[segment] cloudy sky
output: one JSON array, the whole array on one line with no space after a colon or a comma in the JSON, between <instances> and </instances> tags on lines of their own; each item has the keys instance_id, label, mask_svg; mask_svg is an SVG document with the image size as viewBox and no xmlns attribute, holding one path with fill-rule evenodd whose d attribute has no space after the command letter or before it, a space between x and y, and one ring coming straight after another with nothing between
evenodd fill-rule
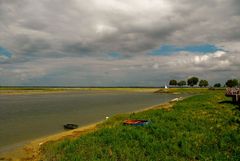
<instances>
[{"instance_id":1,"label":"cloudy sky","mask_svg":"<svg viewBox=\"0 0 240 161\"><path fill-rule=\"evenodd\" d=\"M169 79L185 80L190 76L197 76L201 79L207 79L212 84L219 82L223 83L230 78L240 78L240 0L203 0L199 1L189 0L70 0L0 0L0 85L56 85L79 86L160 86L168 83Z\"/></svg>"}]
</instances>

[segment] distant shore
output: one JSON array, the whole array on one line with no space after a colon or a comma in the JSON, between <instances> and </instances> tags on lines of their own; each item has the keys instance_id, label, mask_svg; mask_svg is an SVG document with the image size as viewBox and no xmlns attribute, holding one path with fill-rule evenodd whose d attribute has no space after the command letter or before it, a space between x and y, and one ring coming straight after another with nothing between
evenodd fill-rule
<instances>
[{"instance_id":1,"label":"distant shore","mask_svg":"<svg viewBox=\"0 0 240 161\"><path fill-rule=\"evenodd\" d=\"M117 87L95 87L89 88L83 87L81 88L77 87L67 88L69 87L64 88L60 87L60 88L51 87L47 88L37 87L1 87L0 90L0 95L20 95L39 94L46 94L57 93L74 92L93 91L103 92L104 91L114 91L133 92L154 92L158 90L160 88L148 87L145 88L141 87L132 87L134 88L126 87L121 87L123 88Z\"/></svg>"},{"instance_id":2,"label":"distant shore","mask_svg":"<svg viewBox=\"0 0 240 161\"><path fill-rule=\"evenodd\" d=\"M99 92L109 92L113 91L126 92L142 92L161 93L170 93L174 94L185 93L200 93L205 92L209 89L207 88L176 88L166 88L168 89L157 87L0 87L0 95L23 95L42 94L52 94L59 93L78 92L90 91ZM223 88L216 88L221 90L225 88Z\"/></svg>"}]
</instances>

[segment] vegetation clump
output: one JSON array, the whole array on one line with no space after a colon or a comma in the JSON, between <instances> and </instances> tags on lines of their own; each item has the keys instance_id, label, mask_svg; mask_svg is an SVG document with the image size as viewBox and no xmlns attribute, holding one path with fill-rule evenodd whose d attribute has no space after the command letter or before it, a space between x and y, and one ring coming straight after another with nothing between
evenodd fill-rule
<instances>
[{"instance_id":1,"label":"vegetation clump","mask_svg":"<svg viewBox=\"0 0 240 161\"><path fill-rule=\"evenodd\" d=\"M217 88L221 87L221 83L217 83L213 85L215 86L213 87L217 87Z\"/></svg>"},{"instance_id":2,"label":"vegetation clump","mask_svg":"<svg viewBox=\"0 0 240 161\"><path fill-rule=\"evenodd\" d=\"M229 79L231 80L227 80L226 85L228 87L235 87L239 85L239 81L236 79Z\"/></svg>"},{"instance_id":3,"label":"vegetation clump","mask_svg":"<svg viewBox=\"0 0 240 161\"><path fill-rule=\"evenodd\" d=\"M169 82L169 86L170 85L176 86L177 85L177 81L175 80L170 80Z\"/></svg>"},{"instance_id":4,"label":"vegetation clump","mask_svg":"<svg viewBox=\"0 0 240 161\"><path fill-rule=\"evenodd\" d=\"M182 80L178 82L178 86L180 86L181 87L186 85L186 81Z\"/></svg>"},{"instance_id":5,"label":"vegetation clump","mask_svg":"<svg viewBox=\"0 0 240 161\"><path fill-rule=\"evenodd\" d=\"M207 87L209 85L207 80L200 80L199 85L199 87Z\"/></svg>"},{"instance_id":6,"label":"vegetation clump","mask_svg":"<svg viewBox=\"0 0 240 161\"><path fill-rule=\"evenodd\" d=\"M193 87L194 85L198 85L197 84L199 80L200 79L196 77L192 77L188 79L187 82L189 86Z\"/></svg>"}]
</instances>

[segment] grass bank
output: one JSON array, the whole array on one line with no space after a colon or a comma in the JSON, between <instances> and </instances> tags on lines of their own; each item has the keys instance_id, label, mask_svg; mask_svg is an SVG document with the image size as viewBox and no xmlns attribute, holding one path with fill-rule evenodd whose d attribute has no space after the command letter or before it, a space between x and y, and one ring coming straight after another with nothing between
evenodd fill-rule
<instances>
[{"instance_id":1,"label":"grass bank","mask_svg":"<svg viewBox=\"0 0 240 161\"><path fill-rule=\"evenodd\" d=\"M224 91L216 90L214 91L201 92L202 94L194 96L178 102L169 109L154 109L137 113L116 115L98 126L98 130L76 138L69 138L55 142L50 142L43 145L41 149L41 158L45 161L53 161L110 160L142 160L146 161L155 160L183 161L188 160L240 160L240 130L239 126L240 120L240 112L238 106L232 104L224 95ZM147 119L152 121L150 125L142 127L137 127L123 126L122 121L127 118L136 119Z\"/></svg>"},{"instance_id":2,"label":"grass bank","mask_svg":"<svg viewBox=\"0 0 240 161\"><path fill-rule=\"evenodd\" d=\"M207 88L171 88L165 89L166 88L161 88L156 91L154 92L157 93L169 93L180 94L178 93L185 94L195 94L206 93L210 91L212 91ZM221 88L218 89L222 90Z\"/></svg>"}]
</instances>

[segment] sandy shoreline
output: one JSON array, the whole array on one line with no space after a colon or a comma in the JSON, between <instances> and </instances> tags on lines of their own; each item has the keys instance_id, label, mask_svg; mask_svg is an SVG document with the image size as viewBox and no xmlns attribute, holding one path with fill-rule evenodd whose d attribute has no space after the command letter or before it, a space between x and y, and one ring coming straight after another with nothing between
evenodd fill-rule
<instances>
[{"instance_id":1,"label":"sandy shoreline","mask_svg":"<svg viewBox=\"0 0 240 161\"><path fill-rule=\"evenodd\" d=\"M90 132L97 130L97 125L102 123L104 121L101 121L96 123L84 126L73 130L67 131L40 138L30 141L24 145L11 151L1 154L0 155L0 161L2 160L7 161L38 161L40 156L40 148L43 144L51 141L55 141L60 140L66 138L70 138L77 137ZM169 109L173 105L172 101L168 101L170 102L163 103L145 108L141 110L135 111L134 110L135 113L140 112L146 111L152 109Z\"/></svg>"},{"instance_id":2,"label":"sandy shoreline","mask_svg":"<svg viewBox=\"0 0 240 161\"><path fill-rule=\"evenodd\" d=\"M70 137L76 137L86 133L89 132L96 130L96 126L102 122L98 122L93 124L88 125L72 130L62 132L51 135L44 137L39 138L28 142L24 145L17 148L11 151L0 154L0 160L9 161L29 161L38 160L39 152L41 145L47 142L51 141L55 141Z\"/></svg>"}]
</instances>

